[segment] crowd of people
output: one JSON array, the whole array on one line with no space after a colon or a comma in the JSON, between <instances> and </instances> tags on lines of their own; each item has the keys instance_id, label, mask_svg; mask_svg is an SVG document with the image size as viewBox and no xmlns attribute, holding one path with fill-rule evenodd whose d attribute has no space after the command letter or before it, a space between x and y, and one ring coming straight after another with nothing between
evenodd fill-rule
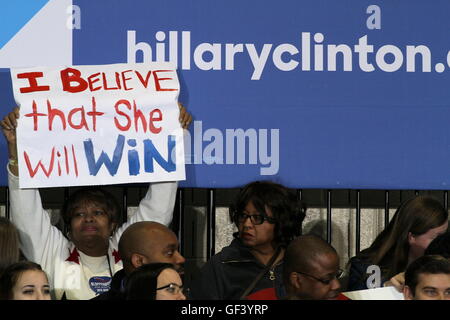
<instances>
[{"instance_id":1,"label":"crowd of people","mask_svg":"<svg viewBox=\"0 0 450 320\"><path fill-rule=\"evenodd\" d=\"M18 169L15 131L20 115L17 107L0 122L9 150L8 178L11 220L0 218L0 299L7 300L39 299L98 300L183 300L188 299L247 300L300 300L349 299L341 292L385 286L390 286L403 293L405 299L450 299L450 241L448 229L448 212L438 200L428 196L417 196L402 203L386 228L376 238L370 247L360 252L343 269L337 251L326 241L315 235L302 235L302 223L307 213L306 206L287 188L271 181L253 181L242 188L230 209L230 218L237 230L231 243L208 260L186 289L183 284L185 258L180 254L178 239L168 227L172 219L177 182L151 183L136 212L123 224L118 205L111 194L99 187L86 187L78 189L65 202L61 213L67 230L61 230L51 224L37 189L20 189L18 183ZM180 104L180 123L186 128L193 118ZM372 272L374 265L381 271L378 281L373 282Z\"/></svg>"}]
</instances>

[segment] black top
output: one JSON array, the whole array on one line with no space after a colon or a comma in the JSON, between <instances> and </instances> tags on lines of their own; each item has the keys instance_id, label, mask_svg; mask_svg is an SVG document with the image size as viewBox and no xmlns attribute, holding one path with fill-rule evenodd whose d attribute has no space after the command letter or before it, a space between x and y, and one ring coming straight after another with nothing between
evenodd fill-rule
<instances>
[{"instance_id":1,"label":"black top","mask_svg":"<svg viewBox=\"0 0 450 320\"><path fill-rule=\"evenodd\" d=\"M196 278L194 278L191 285L189 298L196 300L198 299L205 300L235 300L239 299L244 291L266 266L260 262L254 257L249 248L244 246L239 239L234 239L229 246L222 249L222 251L212 257L201 269ZM279 298L283 296L284 288L282 281L282 261L271 270L265 274L249 294L265 289L273 288L276 294Z\"/></svg>"}]
</instances>

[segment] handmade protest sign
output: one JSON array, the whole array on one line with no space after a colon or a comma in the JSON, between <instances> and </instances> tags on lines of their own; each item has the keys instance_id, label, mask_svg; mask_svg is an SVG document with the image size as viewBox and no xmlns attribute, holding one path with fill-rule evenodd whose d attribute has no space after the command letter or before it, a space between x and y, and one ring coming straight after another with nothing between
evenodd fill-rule
<instances>
[{"instance_id":1,"label":"handmade protest sign","mask_svg":"<svg viewBox=\"0 0 450 320\"><path fill-rule=\"evenodd\" d=\"M17 131L17 138L20 184L20 188L89 185L185 180L183 132L178 120L179 110L177 103L179 92L179 85L176 70L170 63L147 63L145 64L119 64L63 67L59 68L39 67L23 69L12 69L11 74L15 100L20 109L20 115Z\"/></svg>"}]
</instances>

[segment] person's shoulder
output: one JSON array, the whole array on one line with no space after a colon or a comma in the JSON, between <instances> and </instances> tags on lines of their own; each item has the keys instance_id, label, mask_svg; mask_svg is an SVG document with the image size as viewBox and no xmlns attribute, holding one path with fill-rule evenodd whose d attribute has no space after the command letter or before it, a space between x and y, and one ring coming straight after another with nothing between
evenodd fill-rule
<instances>
[{"instance_id":1,"label":"person's shoulder","mask_svg":"<svg viewBox=\"0 0 450 320\"><path fill-rule=\"evenodd\" d=\"M373 264L369 261L358 257L354 257L349 260L350 270L354 272L357 270L360 272L364 272L365 273L368 267Z\"/></svg>"},{"instance_id":2,"label":"person's shoulder","mask_svg":"<svg viewBox=\"0 0 450 320\"><path fill-rule=\"evenodd\" d=\"M126 276L124 269L121 269L114 274L112 278L111 286L115 288L120 288L121 285L123 280Z\"/></svg>"},{"instance_id":3,"label":"person's shoulder","mask_svg":"<svg viewBox=\"0 0 450 320\"><path fill-rule=\"evenodd\" d=\"M242 245L238 239L233 239L231 243L227 246L223 247L221 251L211 257L208 262L212 264L220 263L232 260L242 260L245 256L246 258L248 249L247 249Z\"/></svg>"},{"instance_id":4,"label":"person's shoulder","mask_svg":"<svg viewBox=\"0 0 450 320\"><path fill-rule=\"evenodd\" d=\"M367 274L368 268L374 264L367 259L359 256L355 256L350 259L348 263L349 281L348 285L351 287L355 284L352 284L356 281L357 283L361 282L361 281L365 283L365 281ZM358 287L359 289L363 288L365 285L364 283L363 287Z\"/></svg>"},{"instance_id":5,"label":"person's shoulder","mask_svg":"<svg viewBox=\"0 0 450 320\"><path fill-rule=\"evenodd\" d=\"M349 263L352 265L370 265L373 263L369 260L371 260L369 257L369 253L365 250L361 251L361 252L349 259Z\"/></svg>"},{"instance_id":6,"label":"person's shoulder","mask_svg":"<svg viewBox=\"0 0 450 320\"><path fill-rule=\"evenodd\" d=\"M209 260L210 261L215 263L219 263L230 258L234 256L237 251L236 248L235 248L230 245L227 246L221 249L221 251L213 255Z\"/></svg>"},{"instance_id":7,"label":"person's shoulder","mask_svg":"<svg viewBox=\"0 0 450 320\"><path fill-rule=\"evenodd\" d=\"M350 258L349 261L350 264L360 264L365 262L361 259L361 258L357 256L354 256Z\"/></svg>"},{"instance_id":8,"label":"person's shoulder","mask_svg":"<svg viewBox=\"0 0 450 320\"><path fill-rule=\"evenodd\" d=\"M253 258L253 256L250 252L249 249L242 244L239 239L236 238L227 246L222 249L217 255L222 261L235 260L240 260L244 259Z\"/></svg>"}]
</instances>

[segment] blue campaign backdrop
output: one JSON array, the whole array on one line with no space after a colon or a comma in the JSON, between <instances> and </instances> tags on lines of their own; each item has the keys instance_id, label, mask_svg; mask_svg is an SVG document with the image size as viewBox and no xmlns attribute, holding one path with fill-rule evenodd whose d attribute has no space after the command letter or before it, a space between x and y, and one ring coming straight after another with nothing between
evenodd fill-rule
<instances>
[{"instance_id":1,"label":"blue campaign backdrop","mask_svg":"<svg viewBox=\"0 0 450 320\"><path fill-rule=\"evenodd\" d=\"M450 82L449 1L401 0L397 1L319 0L240 1L236 0L95 0L73 0L73 64L102 64L156 60L177 61L181 86L180 100L194 116L187 140L187 179L180 185L187 187L237 187L256 179L270 179L297 188L420 189L447 189L450 184L450 91L448 87ZM2 69L0 77L1 117L14 105L8 70ZM2 139L2 163L6 164L6 146ZM6 185L6 170L0 170L0 183Z\"/></svg>"}]
</instances>

